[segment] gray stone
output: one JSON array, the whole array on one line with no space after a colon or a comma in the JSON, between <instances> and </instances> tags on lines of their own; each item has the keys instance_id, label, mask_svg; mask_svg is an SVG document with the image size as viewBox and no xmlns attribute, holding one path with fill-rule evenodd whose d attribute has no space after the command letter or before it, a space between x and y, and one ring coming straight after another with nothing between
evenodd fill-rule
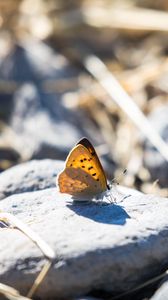
<instances>
[{"instance_id":1,"label":"gray stone","mask_svg":"<svg viewBox=\"0 0 168 300\"><path fill-rule=\"evenodd\" d=\"M0 149L0 171L4 171L4 167L6 170L6 165L10 164L14 164L19 163L20 157L19 153L14 149L11 147L7 145L5 147L5 145L1 148Z\"/></svg>"},{"instance_id":2,"label":"gray stone","mask_svg":"<svg viewBox=\"0 0 168 300\"><path fill-rule=\"evenodd\" d=\"M68 83L74 77L78 78L79 74L79 70L71 65L64 56L54 51L44 43L32 41L25 41L20 45L15 45L2 60L0 56L0 80L9 86L13 83L17 83L7 96L0 92L0 116L8 119L9 125L16 134L21 146L20 156L24 159L39 159L43 158L64 159L70 149L77 140L84 135L83 124L84 114L75 112L65 107L62 100L66 92L70 92L69 88L61 91L59 87L59 82L67 80ZM76 91L79 87L77 79L76 84L70 91ZM55 82L58 86L55 90ZM80 119L83 114L83 120ZM54 86L54 90L50 86Z\"/></svg>"},{"instance_id":3,"label":"gray stone","mask_svg":"<svg viewBox=\"0 0 168 300\"><path fill-rule=\"evenodd\" d=\"M116 203L110 205L105 197L104 203L92 201L91 203L74 203L70 195L60 194L56 188L10 196L0 202L0 210L10 212L26 223L46 241L55 252L56 256L51 269L46 278L35 294L43 299L53 298L57 299L75 297L94 291L100 290L115 294L131 289L157 274L161 268L166 266L168 262L167 252L168 244L168 199L138 193L130 190L121 194L122 187L119 193L115 188L111 191L116 199ZM28 291L44 262L44 258L40 251L25 237L16 230L0 229L0 251L1 255L0 264L0 282L7 284L16 288L24 295Z\"/></svg>"},{"instance_id":4,"label":"gray stone","mask_svg":"<svg viewBox=\"0 0 168 300\"><path fill-rule=\"evenodd\" d=\"M63 169L64 163L63 161L51 160L48 159L44 160L35 160L18 165L11 168L5 171L0 174L0 199L2 199L13 194L23 193L26 192L47 189L45 188L55 187L55 183L56 175Z\"/></svg>"},{"instance_id":5,"label":"gray stone","mask_svg":"<svg viewBox=\"0 0 168 300\"><path fill-rule=\"evenodd\" d=\"M80 297L73 300L103 300L103 299L99 297L99 298L92 297L88 296L82 296L84 297Z\"/></svg>"},{"instance_id":6,"label":"gray stone","mask_svg":"<svg viewBox=\"0 0 168 300\"><path fill-rule=\"evenodd\" d=\"M13 144L19 152L22 161L33 159L41 159L45 158L58 159L64 159L70 150L78 140L84 136L93 137L94 145L103 143L102 137L95 124L85 112L80 109L73 110L66 105L64 100L68 93L73 92L77 93L81 87L78 79L82 71L72 66L64 56L54 51L43 42L25 41L18 45L14 45L8 55L0 59L0 80L10 86L12 83L16 83L8 96L0 92L0 114L3 118L8 119L10 130L16 137ZM109 162L109 154L106 158L109 173L114 173L113 162ZM71 88L69 85L72 79L73 83ZM70 96L68 101L71 102Z\"/></svg>"},{"instance_id":7,"label":"gray stone","mask_svg":"<svg viewBox=\"0 0 168 300\"><path fill-rule=\"evenodd\" d=\"M44 43L39 41L32 41L23 41L22 44L18 45L17 44L13 47L8 55L2 59L0 59L0 78L6 80L13 80L17 82L30 82L34 81L37 85L41 81L46 79L48 80L52 78L58 79L59 78L68 78L76 75L75 69L70 65L68 61L64 56L53 51L51 47Z\"/></svg>"},{"instance_id":8,"label":"gray stone","mask_svg":"<svg viewBox=\"0 0 168 300\"><path fill-rule=\"evenodd\" d=\"M20 155L23 160L50 158L55 159L64 159L72 147L82 136L93 137L93 141L97 144L102 143L102 137L95 124L90 119L87 113L79 109L73 110L66 105L64 100L68 93L73 92L77 93L81 87L78 79L81 73L79 69L74 67L63 55L59 54L44 43L29 40L28 42L24 41L19 45L16 44L2 60L0 56L0 79L10 86L14 82L14 87L7 96L0 92L0 115L8 120L11 131L16 134L17 145L20 150ZM73 83L71 88L69 85L72 79ZM68 101L71 102L71 97Z\"/></svg>"},{"instance_id":9,"label":"gray stone","mask_svg":"<svg viewBox=\"0 0 168 300\"><path fill-rule=\"evenodd\" d=\"M9 118L10 113L11 115L12 105L12 94L10 93L6 93L2 91L0 91L0 116L1 120L3 120L7 121Z\"/></svg>"},{"instance_id":10,"label":"gray stone","mask_svg":"<svg viewBox=\"0 0 168 300\"><path fill-rule=\"evenodd\" d=\"M72 113L62 107L61 103L54 94L44 94L34 84L25 84L19 89L18 89L14 96L14 105L10 125L20 140L22 157L28 157L28 159L40 159L44 158L61 159L65 159L66 156L70 149L82 135L82 131L80 131L79 124L76 119L77 124L73 124L72 120L76 120L75 119ZM53 109L47 106L48 101L53 103Z\"/></svg>"},{"instance_id":11,"label":"gray stone","mask_svg":"<svg viewBox=\"0 0 168 300\"><path fill-rule=\"evenodd\" d=\"M166 280L158 289L152 297L151 300L168 300L168 281Z\"/></svg>"}]
</instances>

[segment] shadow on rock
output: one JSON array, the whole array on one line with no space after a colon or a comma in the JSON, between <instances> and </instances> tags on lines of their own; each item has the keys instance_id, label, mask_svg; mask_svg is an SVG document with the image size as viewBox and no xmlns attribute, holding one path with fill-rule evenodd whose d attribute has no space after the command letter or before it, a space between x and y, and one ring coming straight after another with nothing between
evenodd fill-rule
<instances>
[{"instance_id":1,"label":"shadow on rock","mask_svg":"<svg viewBox=\"0 0 168 300\"><path fill-rule=\"evenodd\" d=\"M89 203L76 203L68 204L67 206L77 214L84 217L91 219L96 222L107 224L119 225L123 225L126 223L126 219L129 219L130 217L127 213L121 206L114 204L104 205L100 203L97 203L91 202Z\"/></svg>"}]
</instances>

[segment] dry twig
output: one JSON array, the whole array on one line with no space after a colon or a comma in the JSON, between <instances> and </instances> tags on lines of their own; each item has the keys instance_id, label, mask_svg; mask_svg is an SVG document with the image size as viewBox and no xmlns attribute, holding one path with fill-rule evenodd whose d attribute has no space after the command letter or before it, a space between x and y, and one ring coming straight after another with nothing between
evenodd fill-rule
<instances>
[{"instance_id":1,"label":"dry twig","mask_svg":"<svg viewBox=\"0 0 168 300\"><path fill-rule=\"evenodd\" d=\"M38 246L38 247L47 259L46 263L43 267L40 273L37 277L32 286L28 294L28 297L32 297L35 292L44 279L51 266L53 260L55 256L54 252L51 248L43 239L39 237L39 235L32 230L25 224L13 215L9 213L1 212L0 213L0 221L5 224L5 227L8 227L17 229L26 235L34 244Z\"/></svg>"},{"instance_id":2,"label":"dry twig","mask_svg":"<svg viewBox=\"0 0 168 300\"><path fill-rule=\"evenodd\" d=\"M146 138L153 144L163 157L168 162L168 146L152 126L145 116L141 111L133 100L125 91L111 72L109 72L104 63L97 57L93 55L88 55L83 62L85 67L106 91L110 96L122 109L132 120L137 126ZM105 105L110 106L111 104L111 99L105 101Z\"/></svg>"}]
</instances>

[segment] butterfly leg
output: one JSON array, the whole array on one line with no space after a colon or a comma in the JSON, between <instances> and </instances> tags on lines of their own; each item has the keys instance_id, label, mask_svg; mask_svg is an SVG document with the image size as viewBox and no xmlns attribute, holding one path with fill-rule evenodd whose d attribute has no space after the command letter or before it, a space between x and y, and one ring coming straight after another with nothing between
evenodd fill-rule
<instances>
[{"instance_id":1,"label":"butterfly leg","mask_svg":"<svg viewBox=\"0 0 168 300\"><path fill-rule=\"evenodd\" d=\"M102 207L103 206L107 206L111 204L111 203L104 202L103 200L100 200L96 202L96 204Z\"/></svg>"},{"instance_id":2,"label":"butterfly leg","mask_svg":"<svg viewBox=\"0 0 168 300\"><path fill-rule=\"evenodd\" d=\"M111 192L109 191L106 196L107 200L111 203L109 204L113 204L116 203L116 198L114 197L113 196Z\"/></svg>"},{"instance_id":3,"label":"butterfly leg","mask_svg":"<svg viewBox=\"0 0 168 300\"><path fill-rule=\"evenodd\" d=\"M104 206L108 204L102 200L104 200L104 195L100 194L98 196L93 199L95 199L94 203L100 206Z\"/></svg>"}]
</instances>

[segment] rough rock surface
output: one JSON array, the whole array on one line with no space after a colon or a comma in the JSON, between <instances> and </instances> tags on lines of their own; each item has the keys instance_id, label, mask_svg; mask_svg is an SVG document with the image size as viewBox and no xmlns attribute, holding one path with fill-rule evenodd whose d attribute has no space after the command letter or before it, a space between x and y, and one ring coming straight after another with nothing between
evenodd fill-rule
<instances>
[{"instance_id":1,"label":"rough rock surface","mask_svg":"<svg viewBox=\"0 0 168 300\"><path fill-rule=\"evenodd\" d=\"M164 282L163 282L155 293L150 300L168 300L168 278L168 276Z\"/></svg>"},{"instance_id":2,"label":"rough rock surface","mask_svg":"<svg viewBox=\"0 0 168 300\"><path fill-rule=\"evenodd\" d=\"M0 201L0 210L10 212L26 223L42 237L55 251L56 257L52 267L44 281L35 294L43 299L51 298L57 299L75 297L85 294L91 291L101 290L115 294L134 287L158 273L168 262L167 252L168 244L168 200L150 195L139 194L133 191L129 197L125 198L114 189L113 194L116 198L116 203L105 205L99 202L83 203L74 203L69 195L60 194L54 187L45 190L14 195ZM0 264L0 282L13 286L24 294L28 291L44 262L44 258L40 251L22 234L16 230L1 228L0 233L0 251L1 255Z\"/></svg>"},{"instance_id":3,"label":"rough rock surface","mask_svg":"<svg viewBox=\"0 0 168 300\"><path fill-rule=\"evenodd\" d=\"M46 188L55 187L55 183L56 175L63 169L64 163L63 161L46 159L42 160L33 160L13 167L5 171L0 174L0 199L2 199L13 194L17 194L20 193L46 189Z\"/></svg>"}]
</instances>

